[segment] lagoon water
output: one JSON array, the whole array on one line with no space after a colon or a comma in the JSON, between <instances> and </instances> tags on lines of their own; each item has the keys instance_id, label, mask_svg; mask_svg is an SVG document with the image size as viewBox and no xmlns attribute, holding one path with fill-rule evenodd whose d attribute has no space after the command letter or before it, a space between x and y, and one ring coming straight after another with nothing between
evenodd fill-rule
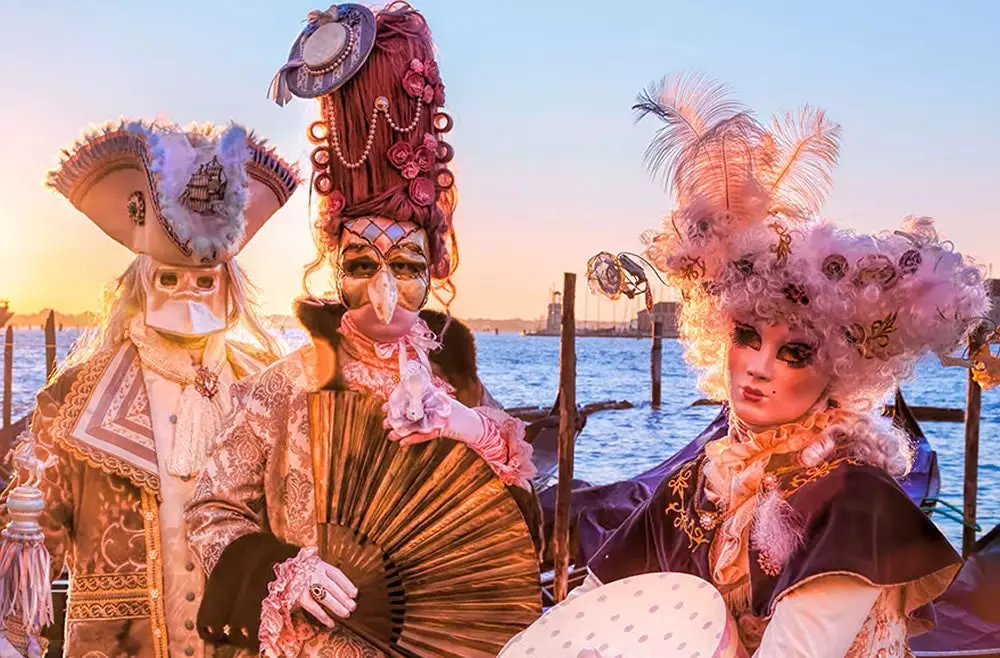
<instances>
[{"instance_id":1,"label":"lagoon water","mask_svg":"<svg viewBox=\"0 0 1000 658\"><path fill-rule=\"evenodd\" d=\"M635 409L603 412L590 416L576 447L575 477L598 485L628 478L658 463L692 439L716 414L718 408L689 406L699 398L694 377L681 358L681 347L675 339L663 341L663 405L659 410L649 407L649 341L644 339L584 338L577 339L577 403L613 400L632 400ZM555 397L558 384L559 339L554 337L523 337L516 334L477 334L480 375L492 394L506 406L550 405ZM979 479L978 518L984 532L1000 522L1000 388L983 394ZM909 404L965 408L966 370L942 367L934 358L920 363L916 378L902 387ZM31 411L34 394L44 381L44 339L41 330L15 330L14 382L12 387L13 415L15 419ZM964 464L964 426L959 423L926 422L921 425L938 454L942 483L942 499L961 508ZM57 358L62 359L79 333L74 329L57 333ZM960 543L961 525L937 516L933 517L957 547ZM286 334L290 346L300 345L305 338L298 331Z\"/></svg>"}]
</instances>

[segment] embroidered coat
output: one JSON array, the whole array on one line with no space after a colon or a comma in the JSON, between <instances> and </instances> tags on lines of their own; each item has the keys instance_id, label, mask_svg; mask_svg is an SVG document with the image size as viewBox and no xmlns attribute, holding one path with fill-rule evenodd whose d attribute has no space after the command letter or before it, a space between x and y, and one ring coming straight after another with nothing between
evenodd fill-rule
<instances>
[{"instance_id":1,"label":"embroidered coat","mask_svg":"<svg viewBox=\"0 0 1000 658\"><path fill-rule=\"evenodd\" d=\"M66 567L69 573L69 590L62 641L65 657L108 658L122 656L161 658L168 656L167 612L162 571L160 507L163 502L149 401L137 350L129 341L116 348L101 352L87 362L59 377L40 392L30 427L41 450L56 457L58 462L46 471L41 487L47 503L40 520L51 559L51 577L56 579ZM269 357L247 347L228 342L224 351L235 379L261 371ZM27 638L17 637L16 624L8 624L8 639L22 651ZM203 584L204 576L192 560L185 567ZM57 638L60 630L49 628L44 635ZM2 525L8 521L4 507Z\"/></svg>"},{"instance_id":2,"label":"embroidered coat","mask_svg":"<svg viewBox=\"0 0 1000 658\"><path fill-rule=\"evenodd\" d=\"M268 586L275 578L274 566L295 556L301 547L317 546L315 509L306 395L319 387L313 377L316 349L310 344L278 362L259 375L238 385L246 388L242 409L230 419L199 481L187 514L190 545L211 578L199 615L199 630L207 640L240 646L253 656L259 649L261 603L268 595ZM474 339L467 328L453 320L445 332L445 316L424 310L420 317L442 338L443 348L429 353L434 374L453 386L457 400L470 407L496 405L476 375ZM379 656L380 652L353 635L302 623L304 645L298 656L322 656L332 658ZM344 307L314 300L298 305L298 317L312 335L320 337L337 347L340 340L338 330ZM539 548L541 512L534 494L513 485L507 488L514 495Z\"/></svg>"}]
</instances>

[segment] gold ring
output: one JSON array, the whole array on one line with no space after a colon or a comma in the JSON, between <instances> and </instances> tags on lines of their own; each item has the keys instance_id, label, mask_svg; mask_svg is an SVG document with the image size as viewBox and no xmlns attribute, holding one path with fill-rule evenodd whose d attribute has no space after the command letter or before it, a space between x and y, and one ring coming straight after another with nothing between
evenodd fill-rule
<instances>
[{"instance_id":1,"label":"gold ring","mask_svg":"<svg viewBox=\"0 0 1000 658\"><path fill-rule=\"evenodd\" d=\"M326 589L321 585L317 583L314 583L309 586L309 591L312 598L317 602L321 602L327 597L328 593Z\"/></svg>"}]
</instances>

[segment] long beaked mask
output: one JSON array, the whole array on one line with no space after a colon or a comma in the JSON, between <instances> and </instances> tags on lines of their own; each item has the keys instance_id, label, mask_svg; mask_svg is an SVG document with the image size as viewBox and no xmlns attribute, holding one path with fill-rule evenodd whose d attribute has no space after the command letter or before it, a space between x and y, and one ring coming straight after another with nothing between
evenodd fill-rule
<instances>
[{"instance_id":1,"label":"long beaked mask","mask_svg":"<svg viewBox=\"0 0 1000 658\"><path fill-rule=\"evenodd\" d=\"M340 236L337 260L337 285L341 300L350 311L360 311L369 306L380 324L391 325L398 310L405 309L415 322L416 315L427 301L430 284L428 257L429 248L426 231L411 222L397 222L383 217L369 217L350 220L345 224Z\"/></svg>"},{"instance_id":2,"label":"long beaked mask","mask_svg":"<svg viewBox=\"0 0 1000 658\"><path fill-rule=\"evenodd\" d=\"M168 333L185 337L200 337L224 331L228 328L228 305L229 291L225 265L201 267L191 267L168 265L154 261L153 271L145 306L145 319L147 326Z\"/></svg>"}]
</instances>

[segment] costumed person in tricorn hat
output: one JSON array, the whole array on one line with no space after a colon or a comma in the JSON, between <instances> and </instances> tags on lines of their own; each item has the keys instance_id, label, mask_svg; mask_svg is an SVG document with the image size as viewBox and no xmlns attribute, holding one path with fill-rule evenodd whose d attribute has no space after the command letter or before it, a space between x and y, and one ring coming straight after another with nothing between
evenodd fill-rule
<instances>
[{"instance_id":1,"label":"costumed person in tricorn hat","mask_svg":"<svg viewBox=\"0 0 1000 658\"><path fill-rule=\"evenodd\" d=\"M899 230L869 236L815 220L839 152L839 127L816 108L779 116L766 130L720 86L696 77L666 80L640 98L636 111L664 121L647 154L654 171L665 174L678 204L659 230L645 234L646 257L683 296L678 326L687 361L699 371L699 387L711 398L729 404L729 432L674 470L598 551L589 564L588 581L573 594L648 572L684 572L708 581L720 592L737 624L743 648L761 658L908 655L907 638L932 626L929 603L946 589L962 562L946 539L894 481L910 469L911 447L905 435L874 412L925 353L947 356L976 328L989 307L981 270L937 234L930 218L907 218ZM627 279L618 258L605 252L592 259L588 274L594 290L615 296ZM673 652L670 633L652 638ZM591 638L590 647L600 650L601 638Z\"/></svg>"},{"instance_id":2,"label":"costumed person in tricorn hat","mask_svg":"<svg viewBox=\"0 0 1000 658\"><path fill-rule=\"evenodd\" d=\"M202 656L207 652L193 625L206 577L188 550L182 515L209 446L231 410L230 386L238 379L257 372L280 356L279 346L258 319L254 289L234 259L247 242L289 198L298 184L297 174L269 148L240 126L180 126L135 121L118 123L90 133L67 152L59 168L49 174L48 184L114 239L138 255L108 294L104 319L84 335L38 397L30 433L52 464L38 485L47 502L38 520L52 567L28 580L5 557L18 549L8 532L0 544L3 602L17 602L6 626L8 639L24 648L24 635L37 635L52 608L42 601L28 607L46 613L24 620L24 594L12 591L13 583L33 597L49 597L49 579L70 570L63 655ZM235 341L237 331L258 346Z\"/></svg>"},{"instance_id":3,"label":"costumed person in tricorn hat","mask_svg":"<svg viewBox=\"0 0 1000 658\"><path fill-rule=\"evenodd\" d=\"M458 259L452 219L456 200L453 174L447 169L454 152L443 138L453 123L441 109L445 93L425 18L405 3L394 3L376 12L352 3L310 13L306 27L272 85L272 97L282 105L294 96L319 99L320 119L307 128L312 144L312 191L320 201L314 227L320 253L310 272L327 263L333 268L339 301L308 297L297 301L296 314L312 341L248 382L247 404L231 419L205 469L187 513L191 546L211 576L199 619L200 632L212 642L246 648L268 656L375 656L375 647L348 629L359 617L366 591L318 554L317 516L329 502L314 471L321 456L316 441L323 428L315 416L317 391L343 391L375 398L386 417L373 438L358 441L376 453L383 444L412 452L457 441L498 485L503 496L514 496L535 531L540 517L530 483L534 470L522 423L502 411L477 376L473 335L451 316L423 308L434 293L447 305L455 291L450 280ZM366 479L362 457L339 465L352 474L342 490L373 496L419 472ZM370 527L351 536L381 555L371 568L391 570L401 565L392 547L381 545ZM537 554L524 527L534 581L526 585L540 611ZM372 521L376 524L396 519L403 525L425 511L412 506ZM480 516L442 527L472 534L488 520ZM511 607L506 618L469 620L503 630L519 613ZM382 620L398 640L400 620L386 607ZM507 567L501 559L481 565L482 574ZM436 610L407 611L406 624ZM450 635L462 642L462 623L456 622ZM440 566L460 560L457 552L441 558ZM447 503L457 510L468 491ZM334 439L356 440L345 430ZM498 536L490 541L500 548L505 540ZM435 582L430 569L422 583Z\"/></svg>"}]
</instances>

